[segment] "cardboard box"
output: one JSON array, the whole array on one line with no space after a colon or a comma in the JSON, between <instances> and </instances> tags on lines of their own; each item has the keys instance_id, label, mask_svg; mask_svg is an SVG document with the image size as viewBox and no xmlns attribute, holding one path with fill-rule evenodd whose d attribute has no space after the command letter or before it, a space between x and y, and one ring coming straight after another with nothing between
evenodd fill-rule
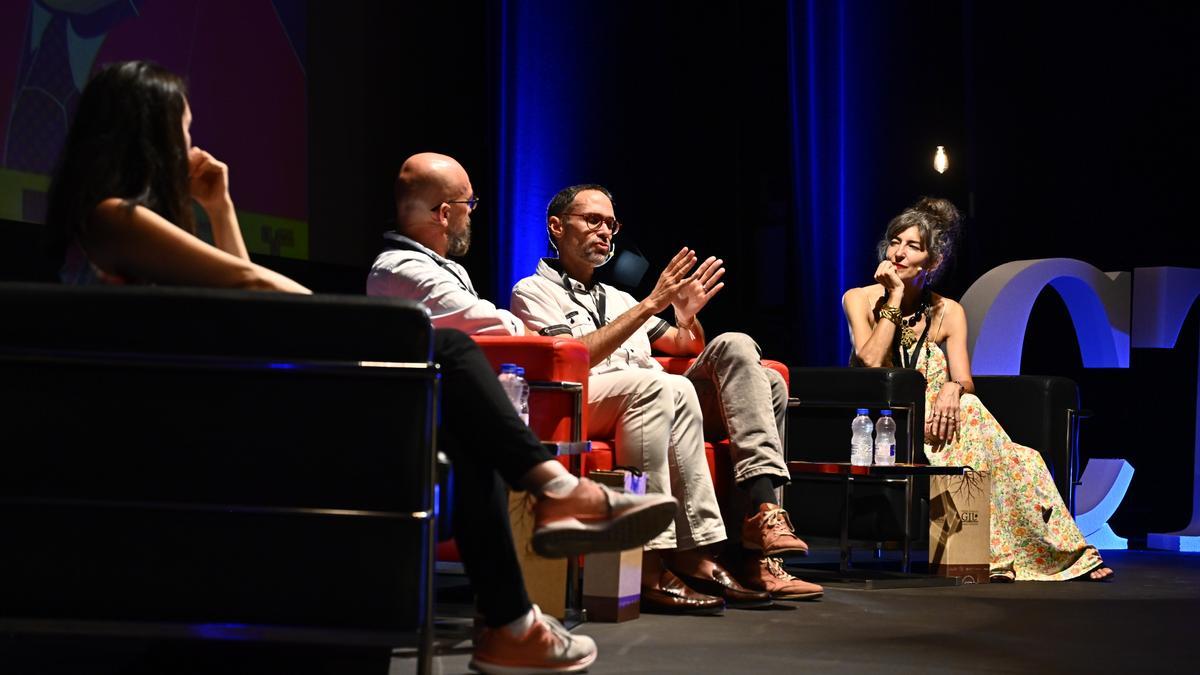
<instances>
[{"instance_id":1,"label":"cardboard box","mask_svg":"<svg viewBox=\"0 0 1200 675\"><path fill-rule=\"evenodd\" d=\"M930 476L930 491L929 567L932 574L959 578L962 583L989 583L991 487L990 476L987 472L968 472L961 476Z\"/></svg>"},{"instance_id":2,"label":"cardboard box","mask_svg":"<svg viewBox=\"0 0 1200 675\"><path fill-rule=\"evenodd\" d=\"M585 556L583 572L583 605L591 621L620 622L638 618L640 614L640 600L642 553L641 547L618 552L593 553ZM592 480L626 492L645 494L645 478L627 471L617 470L613 471L591 471L588 476Z\"/></svg>"},{"instance_id":3,"label":"cardboard box","mask_svg":"<svg viewBox=\"0 0 1200 675\"><path fill-rule=\"evenodd\" d=\"M527 492L509 492L509 513L516 552L528 595L531 601L539 606L543 613L561 619L565 619L567 582L567 558L552 559L539 556L532 550L531 543L533 527L533 518Z\"/></svg>"}]
</instances>

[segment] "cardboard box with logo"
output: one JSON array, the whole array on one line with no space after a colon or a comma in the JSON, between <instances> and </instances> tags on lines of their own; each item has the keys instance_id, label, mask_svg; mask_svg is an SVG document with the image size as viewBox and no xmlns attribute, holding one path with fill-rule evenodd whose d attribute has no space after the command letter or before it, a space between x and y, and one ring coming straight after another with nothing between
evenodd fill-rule
<instances>
[{"instance_id":1,"label":"cardboard box with logo","mask_svg":"<svg viewBox=\"0 0 1200 675\"><path fill-rule=\"evenodd\" d=\"M930 502L929 560L930 572L937 575L959 578L962 583L989 583L990 548L991 482L988 472L969 471L960 476L930 476Z\"/></svg>"}]
</instances>

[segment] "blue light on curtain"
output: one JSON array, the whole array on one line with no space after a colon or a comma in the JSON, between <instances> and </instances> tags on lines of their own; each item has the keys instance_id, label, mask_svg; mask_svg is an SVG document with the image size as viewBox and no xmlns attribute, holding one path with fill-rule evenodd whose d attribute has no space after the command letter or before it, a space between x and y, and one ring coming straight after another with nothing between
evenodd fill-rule
<instances>
[{"instance_id":1,"label":"blue light on curtain","mask_svg":"<svg viewBox=\"0 0 1200 675\"><path fill-rule=\"evenodd\" d=\"M497 160L499 221L496 228L497 258L494 274L498 305L507 306L510 289L520 279L533 273L539 259L546 254L545 207L553 193L570 183L573 141L582 134L574 118L566 113L562 93L569 91L576 72L572 60L563 57L563 29L587 21L580 6L573 2L503 0L500 10L498 151Z\"/></svg>"},{"instance_id":2,"label":"blue light on curtain","mask_svg":"<svg viewBox=\"0 0 1200 675\"><path fill-rule=\"evenodd\" d=\"M862 76L858 64L869 44L852 43L854 22L853 3L815 0L792 0L788 5L789 74L793 186L795 200L794 237L794 276L791 282L798 285L796 312L802 313L806 365L845 365L851 350L840 301L844 289L869 283L871 238L856 217L856 198L863 193L861 177L856 173L858 152L855 133L862 123L861 88L874 86Z\"/></svg>"}]
</instances>

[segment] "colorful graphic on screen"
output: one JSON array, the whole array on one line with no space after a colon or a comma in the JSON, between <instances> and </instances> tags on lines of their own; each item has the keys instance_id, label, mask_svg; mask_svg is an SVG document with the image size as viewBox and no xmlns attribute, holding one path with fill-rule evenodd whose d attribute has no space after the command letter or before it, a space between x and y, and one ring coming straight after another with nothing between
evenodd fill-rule
<instances>
[{"instance_id":1,"label":"colorful graphic on screen","mask_svg":"<svg viewBox=\"0 0 1200 675\"><path fill-rule=\"evenodd\" d=\"M193 119L192 141L229 165L231 186L247 245L252 252L299 258L308 258L307 198L306 19L303 0L34 0L0 3L0 219L44 222L47 188L80 94L92 72L108 62L139 59L157 62L187 78Z\"/></svg>"}]
</instances>

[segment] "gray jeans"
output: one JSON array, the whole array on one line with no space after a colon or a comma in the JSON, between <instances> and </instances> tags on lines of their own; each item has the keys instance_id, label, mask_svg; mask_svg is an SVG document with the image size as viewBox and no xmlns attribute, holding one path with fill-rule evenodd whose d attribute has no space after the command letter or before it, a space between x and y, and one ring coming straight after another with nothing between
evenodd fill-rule
<instances>
[{"instance_id":1,"label":"gray jeans","mask_svg":"<svg viewBox=\"0 0 1200 675\"><path fill-rule=\"evenodd\" d=\"M786 482L790 477L784 454L783 438L788 392L782 374L761 365L761 349L753 339L742 333L724 333L710 341L694 363L684 374L695 387L702 411L705 437L711 441L729 437L732 449L735 481L740 483L747 479L762 475L776 476Z\"/></svg>"}]
</instances>

